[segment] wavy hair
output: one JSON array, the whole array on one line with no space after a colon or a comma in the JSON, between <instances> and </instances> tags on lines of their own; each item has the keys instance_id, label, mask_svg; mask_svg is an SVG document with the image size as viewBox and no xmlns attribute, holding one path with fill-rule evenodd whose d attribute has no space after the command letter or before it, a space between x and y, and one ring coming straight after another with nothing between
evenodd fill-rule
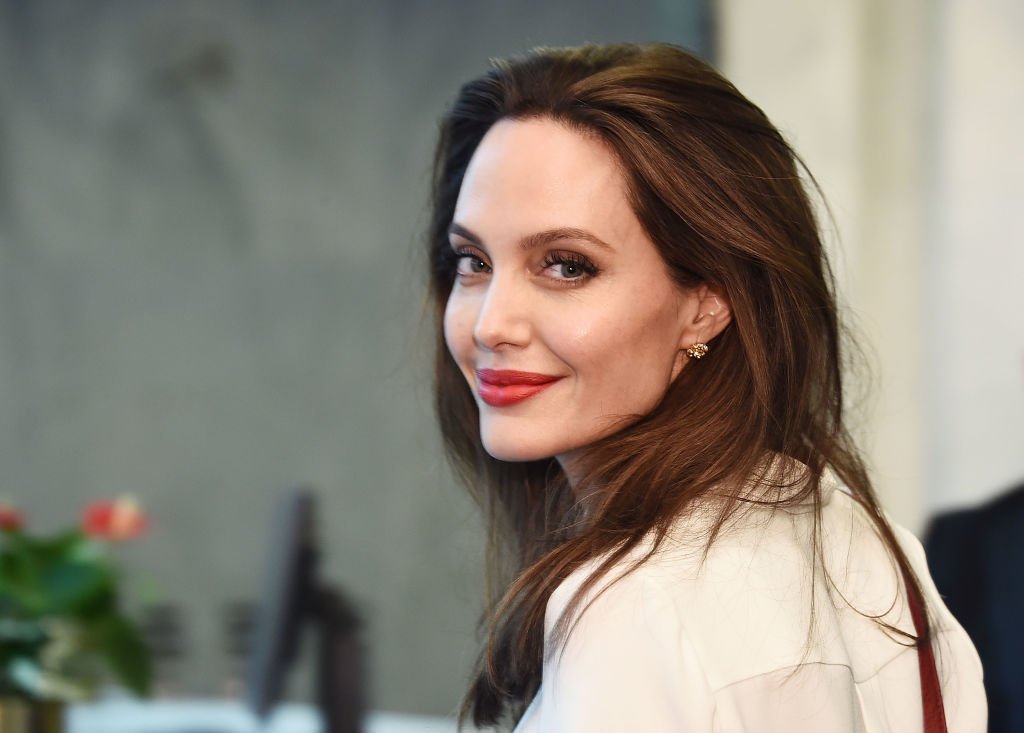
<instances>
[{"instance_id":1,"label":"wavy hair","mask_svg":"<svg viewBox=\"0 0 1024 733\"><path fill-rule=\"evenodd\" d=\"M517 719L539 686L544 652L544 611L550 594L572 571L588 560L603 560L569 605L570 612L600 577L651 535L656 550L674 520L700 499L726 487L759 486L758 503L813 502L816 543L820 543L821 475L829 466L870 515L898 565L910 578L910 591L923 600L919 585L881 510L861 458L845 427L842 374L844 337L839 323L833 282L798 157L765 115L710 66L679 48L665 44L618 44L538 49L520 58L493 61L491 71L465 84L442 121L434 162L429 233L430 294L436 322L435 393L437 415L450 461L483 510L488 525L487 592L482 629L487 637L459 716L481 726ZM447 234L466 169L484 134L500 119L549 118L602 140L620 161L633 210L681 288L713 283L731 302L732 320L713 342L713 360L683 369L654 410L592 446L584 453L584 474L573 491L555 458L514 464L491 458L480 443L478 410L471 391L444 344L443 315L453 284L453 265ZM792 457L809 467L799 484L774 479L764 458L772 453ZM747 498L727 491L705 547ZM600 497L585 513L576 495ZM930 639L930 627L920 640L887 626L910 643ZM566 613L556 631L564 640Z\"/></svg>"}]
</instances>

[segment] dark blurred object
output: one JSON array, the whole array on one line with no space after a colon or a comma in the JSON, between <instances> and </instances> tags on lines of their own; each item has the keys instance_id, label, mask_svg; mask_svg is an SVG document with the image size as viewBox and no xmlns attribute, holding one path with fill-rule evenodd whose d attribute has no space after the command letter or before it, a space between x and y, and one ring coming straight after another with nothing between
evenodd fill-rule
<instances>
[{"instance_id":1,"label":"dark blurred object","mask_svg":"<svg viewBox=\"0 0 1024 733\"><path fill-rule=\"evenodd\" d=\"M222 692L224 696L234 698L244 695L244 676L248 666L248 660L253 650L252 645L257 609L253 601L243 600L236 600L225 603L222 609L223 637L224 649L228 663L227 675Z\"/></svg>"},{"instance_id":2,"label":"dark blurred object","mask_svg":"<svg viewBox=\"0 0 1024 733\"><path fill-rule=\"evenodd\" d=\"M361 623L351 604L340 592L322 584L313 589L310 620L318 629L317 693L326 733L360 733L364 730L363 719L365 712L365 655L360 634Z\"/></svg>"},{"instance_id":3,"label":"dark blurred object","mask_svg":"<svg viewBox=\"0 0 1024 733\"><path fill-rule=\"evenodd\" d=\"M244 600L237 600L224 603L223 612L225 651L232 657L244 658L250 655L257 610L255 605L252 601Z\"/></svg>"},{"instance_id":4,"label":"dark blurred object","mask_svg":"<svg viewBox=\"0 0 1024 733\"><path fill-rule=\"evenodd\" d=\"M0 733L62 733L65 729L65 703L61 701L51 701L35 700L13 697L0 697Z\"/></svg>"},{"instance_id":5,"label":"dark blurred object","mask_svg":"<svg viewBox=\"0 0 1024 733\"><path fill-rule=\"evenodd\" d=\"M925 546L932 575L951 612L958 619L974 642L982 662L989 709L989 733L1024 733L1024 580L1024 483L981 507L943 514L933 520L926 533Z\"/></svg>"},{"instance_id":6,"label":"dark blurred object","mask_svg":"<svg viewBox=\"0 0 1024 733\"><path fill-rule=\"evenodd\" d=\"M355 733L362 730L365 710L364 653L359 636L360 622L351 605L341 593L317 580L319 549L315 536L315 501L311 491L296 489L284 497L275 515L270 537L268 572L252 638L252 649L246 683L246 696L250 709L262 720L280 698L286 676L295 654L301 632L307 624L315 626L319 632L317 678L318 707L322 713L325 733Z\"/></svg>"},{"instance_id":7,"label":"dark blurred object","mask_svg":"<svg viewBox=\"0 0 1024 733\"><path fill-rule=\"evenodd\" d=\"M187 643L182 609L172 602L147 605L142 611L140 629L146 645L150 650L154 665L155 692L158 697L172 697L182 693L180 672L187 650Z\"/></svg>"}]
</instances>

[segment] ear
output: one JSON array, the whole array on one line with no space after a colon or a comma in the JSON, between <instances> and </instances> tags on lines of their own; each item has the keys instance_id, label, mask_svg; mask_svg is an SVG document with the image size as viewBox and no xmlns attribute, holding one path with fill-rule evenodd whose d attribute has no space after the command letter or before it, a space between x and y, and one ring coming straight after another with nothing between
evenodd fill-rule
<instances>
[{"instance_id":1,"label":"ear","mask_svg":"<svg viewBox=\"0 0 1024 733\"><path fill-rule=\"evenodd\" d=\"M705 282L687 293L687 302L684 311L684 327L681 333L679 348L685 350L697 343L707 344L731 322L731 304L721 288Z\"/></svg>"}]
</instances>

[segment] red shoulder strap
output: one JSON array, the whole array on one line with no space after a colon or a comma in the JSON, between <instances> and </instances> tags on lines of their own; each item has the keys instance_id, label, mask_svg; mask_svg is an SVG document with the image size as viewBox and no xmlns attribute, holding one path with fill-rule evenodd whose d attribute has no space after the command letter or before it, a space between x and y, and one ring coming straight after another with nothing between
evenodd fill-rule
<instances>
[{"instance_id":1,"label":"red shoulder strap","mask_svg":"<svg viewBox=\"0 0 1024 733\"><path fill-rule=\"evenodd\" d=\"M932 644L928 643L918 646L918 652L924 720L924 733L947 733L947 728L941 690ZM924 633L924 610L922 600L915 591L905 570L904 573L904 582L917 637L922 637Z\"/></svg>"}]
</instances>

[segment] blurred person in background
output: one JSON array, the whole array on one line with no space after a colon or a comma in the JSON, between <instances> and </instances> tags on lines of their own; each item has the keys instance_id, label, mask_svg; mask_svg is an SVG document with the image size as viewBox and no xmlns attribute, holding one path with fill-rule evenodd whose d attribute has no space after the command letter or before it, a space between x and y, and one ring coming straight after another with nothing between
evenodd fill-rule
<instances>
[{"instance_id":1,"label":"blurred person in background","mask_svg":"<svg viewBox=\"0 0 1024 733\"><path fill-rule=\"evenodd\" d=\"M985 687L989 708L989 733L1024 733L1024 630L1020 627L1024 612L1024 519L1024 487L1023 483L979 507L943 513L931 521L925 537L929 561L936 585L954 616L959 620L976 646L985 670Z\"/></svg>"}]
</instances>

